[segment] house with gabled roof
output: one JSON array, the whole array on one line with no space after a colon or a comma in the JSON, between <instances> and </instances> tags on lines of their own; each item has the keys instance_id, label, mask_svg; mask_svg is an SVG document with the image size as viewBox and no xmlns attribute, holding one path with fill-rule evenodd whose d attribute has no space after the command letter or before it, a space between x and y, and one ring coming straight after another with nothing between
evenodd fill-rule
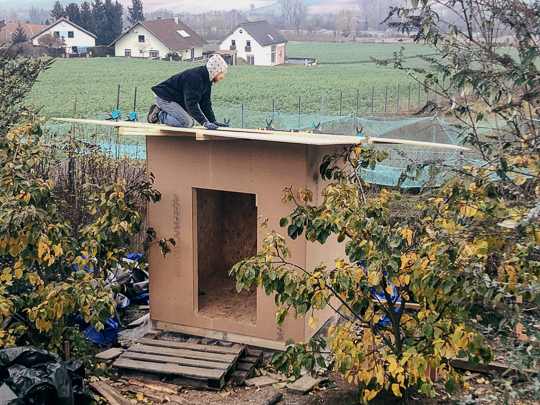
<instances>
[{"instance_id":1,"label":"house with gabled roof","mask_svg":"<svg viewBox=\"0 0 540 405\"><path fill-rule=\"evenodd\" d=\"M209 44L193 30L175 16L173 19L159 19L148 21L140 21L134 25L108 46L114 46L115 52L115 56L120 57L147 58L162 58L171 54L176 54L183 60L198 60L203 58L203 45Z\"/></svg>"},{"instance_id":2,"label":"house with gabled roof","mask_svg":"<svg viewBox=\"0 0 540 405\"><path fill-rule=\"evenodd\" d=\"M15 33L19 25L21 26L25 33L27 38L29 38L38 32L42 30L48 26L46 25L41 25L25 23L9 23L5 24L5 20L0 20L0 45L6 44L10 44L12 41L12 37Z\"/></svg>"},{"instance_id":3,"label":"house with gabled roof","mask_svg":"<svg viewBox=\"0 0 540 405\"><path fill-rule=\"evenodd\" d=\"M65 44L65 54L81 54L87 52L87 48L95 46L97 37L96 35L72 22L67 18L62 17L62 18L56 20L52 23L30 37L29 42L36 46L39 45L39 40L41 36L52 34L59 38L63 39Z\"/></svg>"},{"instance_id":4,"label":"house with gabled roof","mask_svg":"<svg viewBox=\"0 0 540 405\"><path fill-rule=\"evenodd\" d=\"M280 32L265 20L262 21L248 22L241 23L228 34L219 44L220 47L218 53L230 54L230 51L236 51L235 58L244 58L249 64L256 65L263 65L268 66L280 64L285 62L285 48L287 41Z\"/></svg>"}]
</instances>

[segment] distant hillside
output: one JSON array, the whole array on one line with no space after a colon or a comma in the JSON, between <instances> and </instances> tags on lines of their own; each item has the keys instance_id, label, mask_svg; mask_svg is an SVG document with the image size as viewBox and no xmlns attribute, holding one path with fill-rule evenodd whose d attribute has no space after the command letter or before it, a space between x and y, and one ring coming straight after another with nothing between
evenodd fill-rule
<instances>
[{"instance_id":1,"label":"distant hillside","mask_svg":"<svg viewBox=\"0 0 540 405\"><path fill-rule=\"evenodd\" d=\"M163 9L171 10L178 13L186 13L201 14L212 10L219 11L228 11L235 9L245 11L249 10L252 3L256 8L263 7L275 1L273 0L228 0L216 3L214 0L142 0L143 5L143 9L145 13ZM0 0L0 7L1 11L15 10L26 11L32 7L51 10L56 0ZM70 3L82 4L85 0L59 0L64 7ZM124 10L132 6L132 0L118 0L118 2L124 6ZM86 0L90 2L93 0Z\"/></svg>"},{"instance_id":2,"label":"distant hillside","mask_svg":"<svg viewBox=\"0 0 540 405\"><path fill-rule=\"evenodd\" d=\"M52 9L53 6L56 0L2 0L1 7L4 11L13 9L16 10L28 10L32 7L40 9ZM71 0L64 2L60 2L65 6L70 3L82 4L86 0Z\"/></svg>"},{"instance_id":3,"label":"distant hillside","mask_svg":"<svg viewBox=\"0 0 540 405\"><path fill-rule=\"evenodd\" d=\"M248 16L253 15L260 15L268 13L272 13L277 14L281 13L281 6L277 0L227 0L217 3L213 0L143 0L143 9L145 13L152 12L161 9L165 9L180 13L200 14L210 11L228 11L235 9L244 11ZM337 14L338 11L344 9L353 9L355 0L305 0L310 14ZM0 0L0 15L2 11L17 10L20 12L26 12L32 7L40 9L51 10L56 0ZM68 4L73 3L82 4L85 0L59 0L64 7ZM125 12L132 4L132 0L118 0L124 7ZM253 11L250 11L252 5L255 7Z\"/></svg>"}]
</instances>

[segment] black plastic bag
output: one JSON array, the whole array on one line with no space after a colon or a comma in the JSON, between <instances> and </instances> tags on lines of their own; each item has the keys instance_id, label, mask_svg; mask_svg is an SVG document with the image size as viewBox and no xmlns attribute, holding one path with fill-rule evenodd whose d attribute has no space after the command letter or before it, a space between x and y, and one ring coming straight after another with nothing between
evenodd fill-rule
<instances>
[{"instance_id":1,"label":"black plastic bag","mask_svg":"<svg viewBox=\"0 0 540 405\"><path fill-rule=\"evenodd\" d=\"M27 347L14 347L0 350L0 405L17 405L21 404L38 405L76 405L89 403L92 398L84 386L84 368L82 368L83 377L79 373L83 363L77 362L64 363L59 356L49 351ZM77 398L75 402L74 390Z\"/></svg>"}]
</instances>

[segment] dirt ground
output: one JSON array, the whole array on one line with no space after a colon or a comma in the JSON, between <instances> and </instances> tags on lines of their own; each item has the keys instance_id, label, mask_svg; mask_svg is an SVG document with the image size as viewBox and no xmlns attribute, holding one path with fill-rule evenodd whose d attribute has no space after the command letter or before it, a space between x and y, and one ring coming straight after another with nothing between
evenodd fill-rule
<instances>
[{"instance_id":1,"label":"dirt ground","mask_svg":"<svg viewBox=\"0 0 540 405\"><path fill-rule=\"evenodd\" d=\"M307 395L300 395L289 393L282 383L256 389L232 384L227 384L224 389L218 392L193 389L189 387L183 387L175 399L167 402L172 405L176 404L185 405L201 405L212 404L221 405L248 404L259 405L278 391L284 395L278 405L355 405L360 404L357 386L345 382L338 373L330 373L327 377L327 381L323 382ZM408 403L418 405L504 405L502 390L493 385L496 376L467 372L463 374L470 386L467 392L454 394L452 398L445 392L443 384L436 384L437 397L433 398L426 398L423 394L413 393ZM121 319L124 326L149 312L145 307L141 308L137 305L132 305ZM387 393L382 393L371 403L375 405L398 404L407 403ZM133 393L124 395L132 404L154 404L162 402L145 397L138 400ZM511 405L540 405L531 396L520 399L509 400ZM167 340L186 340L188 336L178 336L171 332L167 332L162 336ZM135 329L131 329L132 335L136 339L149 330L146 324L139 327L140 333ZM107 377L100 377L111 382L118 378L113 368L112 373ZM205 338L202 343L209 344L219 343ZM122 390L122 383L113 383L117 390ZM97 380L95 376L89 375L89 382ZM272 353L265 353L264 359L268 360ZM131 341L130 335L125 336Z\"/></svg>"},{"instance_id":2,"label":"dirt ground","mask_svg":"<svg viewBox=\"0 0 540 405\"><path fill-rule=\"evenodd\" d=\"M257 389L250 389L244 386L236 387L228 385L220 392L196 390L185 387L175 400L166 403L173 405L204 405L208 404L225 405L243 404L260 405L278 391L284 395L277 405L356 405L360 404L357 387L347 383L337 373L331 373L328 377L328 382L322 383L319 388L305 395L299 395L290 393L283 387L270 386ZM503 405L504 401L500 392L498 396L494 396L497 391L491 384L489 377L480 375L469 379L470 389L465 393L459 393L451 397L444 392L444 388L441 384L436 385L437 396L433 398L426 398L423 394L413 393L407 404L423 405ZM406 404L404 400L396 398L390 394L383 392L369 404L375 405ZM510 400L511 405L536 405L540 403L530 397L519 400ZM134 394L126 396L132 404L140 404L161 403L151 401L147 398L138 401Z\"/></svg>"}]
</instances>

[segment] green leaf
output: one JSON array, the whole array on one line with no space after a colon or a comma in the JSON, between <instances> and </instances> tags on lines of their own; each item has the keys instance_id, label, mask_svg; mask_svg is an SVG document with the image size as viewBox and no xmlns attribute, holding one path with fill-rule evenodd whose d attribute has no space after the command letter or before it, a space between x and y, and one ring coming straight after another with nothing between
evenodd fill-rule
<instances>
[{"instance_id":1,"label":"green leaf","mask_svg":"<svg viewBox=\"0 0 540 405\"><path fill-rule=\"evenodd\" d=\"M307 354L304 358L303 364L304 368L308 371L310 371L313 369L315 362L313 355L309 354Z\"/></svg>"},{"instance_id":2,"label":"green leaf","mask_svg":"<svg viewBox=\"0 0 540 405\"><path fill-rule=\"evenodd\" d=\"M293 373L296 378L299 378L300 376L301 369L298 365L294 365L293 368Z\"/></svg>"},{"instance_id":3,"label":"green leaf","mask_svg":"<svg viewBox=\"0 0 540 405\"><path fill-rule=\"evenodd\" d=\"M454 285L454 281L450 278L447 278L443 283L442 287L442 291L445 295L449 293Z\"/></svg>"},{"instance_id":4,"label":"green leaf","mask_svg":"<svg viewBox=\"0 0 540 405\"><path fill-rule=\"evenodd\" d=\"M454 378L450 378L445 384L445 390L450 394L452 394L454 392L455 386L455 382Z\"/></svg>"},{"instance_id":5,"label":"green leaf","mask_svg":"<svg viewBox=\"0 0 540 405\"><path fill-rule=\"evenodd\" d=\"M350 356L346 355L343 359L340 365L340 367L339 369L341 374L345 374L351 367L352 363L352 359Z\"/></svg>"},{"instance_id":6,"label":"green leaf","mask_svg":"<svg viewBox=\"0 0 540 405\"><path fill-rule=\"evenodd\" d=\"M282 217L280 220L280 227L284 227L287 226L288 222L288 218L286 217Z\"/></svg>"}]
</instances>

